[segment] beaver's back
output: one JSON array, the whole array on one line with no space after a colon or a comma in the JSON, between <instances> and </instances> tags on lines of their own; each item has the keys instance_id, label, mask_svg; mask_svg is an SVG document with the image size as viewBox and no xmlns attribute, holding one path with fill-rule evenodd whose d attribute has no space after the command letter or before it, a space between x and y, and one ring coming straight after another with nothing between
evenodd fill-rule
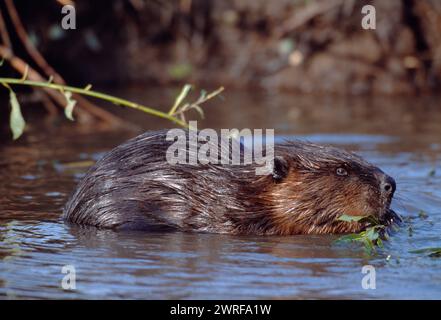
<instances>
[{"instance_id":1,"label":"beaver's back","mask_svg":"<svg viewBox=\"0 0 441 320\"><path fill-rule=\"evenodd\" d=\"M234 170L231 166L211 165L168 164L165 153L174 141L166 141L167 130L155 132L147 132L113 149L90 168L67 203L63 215L65 220L78 224L109 228L121 228L151 230L166 229L183 229L203 231L229 232L232 226L225 207L241 209L241 204L237 198L239 185L235 181L241 182L248 171L242 167L241 170ZM184 148L187 156L190 148Z\"/></svg>"}]
</instances>

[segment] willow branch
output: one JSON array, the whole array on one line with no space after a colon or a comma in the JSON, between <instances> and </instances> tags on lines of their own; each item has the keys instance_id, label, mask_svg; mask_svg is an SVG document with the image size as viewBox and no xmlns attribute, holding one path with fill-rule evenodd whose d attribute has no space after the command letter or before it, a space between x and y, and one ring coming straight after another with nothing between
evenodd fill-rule
<instances>
[{"instance_id":1,"label":"willow branch","mask_svg":"<svg viewBox=\"0 0 441 320\"><path fill-rule=\"evenodd\" d=\"M48 77L53 76L55 82L64 83L63 79L47 62L30 40L29 36L21 20L13 2L13 0L5 0L6 5L9 15L19 38L28 53L39 67L43 70Z\"/></svg>"},{"instance_id":2,"label":"willow branch","mask_svg":"<svg viewBox=\"0 0 441 320\"><path fill-rule=\"evenodd\" d=\"M5 83L11 85L22 85L34 87L39 87L47 89L51 89L63 92L70 91L68 92L76 93L110 102L114 104L127 107L141 111L173 122L183 127L189 127L186 123L177 118L166 113L153 108L149 107L107 94L95 91L90 90L86 88L81 88L63 85L47 82L36 81L11 78L0 78L0 83Z\"/></svg>"},{"instance_id":3,"label":"willow branch","mask_svg":"<svg viewBox=\"0 0 441 320\"><path fill-rule=\"evenodd\" d=\"M49 64L30 40L29 36L23 24L12 0L6 0L5 2L10 17L19 38L26 50L33 60L44 72L47 77L53 77L55 83L65 85L66 83L60 74L53 68ZM102 120L112 125L119 126L123 126L125 122L118 117L100 108L81 96L74 95L74 97L85 111Z\"/></svg>"}]
</instances>

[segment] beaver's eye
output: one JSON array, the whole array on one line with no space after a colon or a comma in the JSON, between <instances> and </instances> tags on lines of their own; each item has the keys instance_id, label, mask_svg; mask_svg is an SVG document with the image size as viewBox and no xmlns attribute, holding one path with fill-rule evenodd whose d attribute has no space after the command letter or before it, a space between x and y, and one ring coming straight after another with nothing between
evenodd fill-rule
<instances>
[{"instance_id":1,"label":"beaver's eye","mask_svg":"<svg viewBox=\"0 0 441 320\"><path fill-rule=\"evenodd\" d=\"M337 167L336 173L337 175L342 176L347 176L348 174L347 170L341 167L339 167L338 169Z\"/></svg>"}]
</instances>

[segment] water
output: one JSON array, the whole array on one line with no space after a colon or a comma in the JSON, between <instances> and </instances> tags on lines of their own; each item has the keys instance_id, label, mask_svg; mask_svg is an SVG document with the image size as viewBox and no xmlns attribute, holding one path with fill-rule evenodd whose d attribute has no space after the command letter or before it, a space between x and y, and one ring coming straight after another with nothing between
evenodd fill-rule
<instances>
[{"instance_id":1,"label":"water","mask_svg":"<svg viewBox=\"0 0 441 320\"><path fill-rule=\"evenodd\" d=\"M368 255L359 245L335 244L336 236L261 237L174 233L152 234L137 232L120 233L65 225L60 219L62 207L89 164L111 148L134 134L129 132L85 132L77 130L65 121L61 121L61 126L43 127L44 121L33 117L31 130L16 143L4 138L0 150L0 298L105 298L178 299L285 298L414 298L441 299L441 259L410 252L416 249L441 246L441 112L437 97L395 99L387 98L362 99L326 98L226 91L226 100L207 106L207 119L200 123L200 127L229 128L233 127L275 128L279 138L298 137L322 143L330 143L356 151L394 177L399 185L393 207L406 219L403 225L376 255ZM145 90L135 89L116 91L120 95L152 105L168 106L176 92L172 90ZM167 122L120 110L125 115L145 129L169 126ZM61 289L62 269L67 264L76 268L76 289L68 291ZM376 290L362 289L362 267L369 264L376 268Z\"/></svg>"}]
</instances>

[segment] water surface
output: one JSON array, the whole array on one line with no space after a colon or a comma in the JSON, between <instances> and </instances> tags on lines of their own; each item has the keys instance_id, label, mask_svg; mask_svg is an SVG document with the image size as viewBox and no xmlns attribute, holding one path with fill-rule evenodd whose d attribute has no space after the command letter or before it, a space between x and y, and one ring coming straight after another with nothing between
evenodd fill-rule
<instances>
[{"instance_id":1,"label":"water surface","mask_svg":"<svg viewBox=\"0 0 441 320\"><path fill-rule=\"evenodd\" d=\"M207 119L199 123L201 127L228 128L275 128L279 139L293 137L337 145L358 152L396 178L398 187L393 206L405 219L405 223L375 255L368 255L360 245L335 244L336 236L255 237L208 234L117 232L65 225L60 219L62 208L68 196L89 165L108 150L135 134L130 132L82 132L63 120L59 126L44 127L44 122L35 116L29 120L32 128L17 143L4 136L0 151L0 298L64 298L183 299L196 298L239 299L268 298L272 299L345 298L416 298L441 299L441 258L431 258L424 254L414 254L412 250L428 247L441 247L441 106L437 97L407 98L360 98L310 97L271 93L226 91L225 98L207 107ZM168 106L176 94L175 90L131 88L112 92L154 106ZM135 112L117 110L144 129L157 129L171 125ZM68 291L61 288L62 268L66 265L75 265L77 278L76 289ZM361 287L362 267L368 263L376 268L376 290L366 290Z\"/></svg>"}]
</instances>

